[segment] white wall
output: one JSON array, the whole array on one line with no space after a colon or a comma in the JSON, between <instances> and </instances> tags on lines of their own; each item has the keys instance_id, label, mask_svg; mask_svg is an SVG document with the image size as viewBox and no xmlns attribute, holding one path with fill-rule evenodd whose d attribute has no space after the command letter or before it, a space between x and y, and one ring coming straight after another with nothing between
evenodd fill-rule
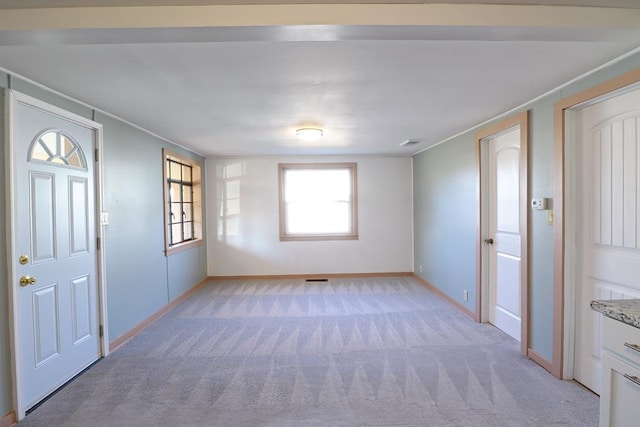
<instances>
[{"instance_id":1,"label":"white wall","mask_svg":"<svg viewBox=\"0 0 640 427\"><path fill-rule=\"evenodd\" d=\"M207 214L208 274L212 276L353 273L406 272L412 271L412 168L410 158L299 157L233 158L207 158ZM359 239L352 241L279 242L278 186L278 163L293 163L298 162L358 162L358 215ZM228 184L228 205L233 214L234 188L238 190L239 215L226 218L221 216L225 170Z\"/></svg>"}]
</instances>

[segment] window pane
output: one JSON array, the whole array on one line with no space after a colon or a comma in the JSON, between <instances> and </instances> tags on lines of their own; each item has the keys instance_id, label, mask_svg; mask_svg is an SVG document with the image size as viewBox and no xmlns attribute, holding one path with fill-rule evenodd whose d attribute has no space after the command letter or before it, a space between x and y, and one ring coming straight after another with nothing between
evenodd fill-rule
<instances>
[{"instance_id":1,"label":"window pane","mask_svg":"<svg viewBox=\"0 0 640 427\"><path fill-rule=\"evenodd\" d=\"M186 223L184 223L184 239L187 240L192 239L193 237L193 230L192 223L188 222Z\"/></svg>"},{"instance_id":2,"label":"window pane","mask_svg":"<svg viewBox=\"0 0 640 427\"><path fill-rule=\"evenodd\" d=\"M169 194L169 198L171 202L178 202L182 199L180 199L181 195L181 188L180 184L176 183L171 183L170 188Z\"/></svg>"},{"instance_id":3,"label":"window pane","mask_svg":"<svg viewBox=\"0 0 640 427\"><path fill-rule=\"evenodd\" d=\"M81 159L79 154L77 153L79 152L74 152L68 157L68 161L71 166L82 167L83 167Z\"/></svg>"},{"instance_id":4,"label":"window pane","mask_svg":"<svg viewBox=\"0 0 640 427\"><path fill-rule=\"evenodd\" d=\"M45 145L39 143L34 146L31 158L35 160L48 161L48 160L50 156L45 149Z\"/></svg>"},{"instance_id":5,"label":"window pane","mask_svg":"<svg viewBox=\"0 0 640 427\"><path fill-rule=\"evenodd\" d=\"M346 201L350 200L351 192L351 179L349 170L345 169L340 169L336 170L287 170L285 176L285 201L289 202L298 201L308 201L325 202Z\"/></svg>"},{"instance_id":6,"label":"window pane","mask_svg":"<svg viewBox=\"0 0 640 427\"><path fill-rule=\"evenodd\" d=\"M171 244L175 244L181 242L182 240L182 225L183 224L179 223L171 226L171 231L172 229L171 236Z\"/></svg>"},{"instance_id":7,"label":"window pane","mask_svg":"<svg viewBox=\"0 0 640 427\"><path fill-rule=\"evenodd\" d=\"M170 217L169 219L170 223L177 223L182 221L181 204L182 203L171 203L170 206Z\"/></svg>"},{"instance_id":8,"label":"window pane","mask_svg":"<svg viewBox=\"0 0 640 427\"><path fill-rule=\"evenodd\" d=\"M182 165L182 181L190 183L191 181L192 183L192 178L191 167L186 165Z\"/></svg>"},{"instance_id":9,"label":"window pane","mask_svg":"<svg viewBox=\"0 0 640 427\"><path fill-rule=\"evenodd\" d=\"M298 234L344 233L351 233L350 218L350 208L348 203L289 203L287 206L287 233Z\"/></svg>"},{"instance_id":10,"label":"window pane","mask_svg":"<svg viewBox=\"0 0 640 427\"><path fill-rule=\"evenodd\" d=\"M191 202L192 200L192 190L191 186L185 185L183 185L182 188L182 201L185 202Z\"/></svg>"},{"instance_id":11,"label":"window pane","mask_svg":"<svg viewBox=\"0 0 640 427\"><path fill-rule=\"evenodd\" d=\"M68 157L71 152L75 146L65 135L59 135L61 136L62 148L61 146L62 149L60 154L65 157Z\"/></svg>"},{"instance_id":12,"label":"window pane","mask_svg":"<svg viewBox=\"0 0 640 427\"><path fill-rule=\"evenodd\" d=\"M52 153L56 153L57 132L47 132L47 133L41 136L40 138L44 144Z\"/></svg>"},{"instance_id":13,"label":"window pane","mask_svg":"<svg viewBox=\"0 0 640 427\"><path fill-rule=\"evenodd\" d=\"M176 180L181 180L181 165L178 163L174 162L170 162L170 178Z\"/></svg>"},{"instance_id":14,"label":"window pane","mask_svg":"<svg viewBox=\"0 0 640 427\"><path fill-rule=\"evenodd\" d=\"M186 203L184 204L183 205L183 211L184 215L183 217L183 221L192 221L193 219L193 213L192 215L193 209L193 205L190 203Z\"/></svg>"}]
</instances>

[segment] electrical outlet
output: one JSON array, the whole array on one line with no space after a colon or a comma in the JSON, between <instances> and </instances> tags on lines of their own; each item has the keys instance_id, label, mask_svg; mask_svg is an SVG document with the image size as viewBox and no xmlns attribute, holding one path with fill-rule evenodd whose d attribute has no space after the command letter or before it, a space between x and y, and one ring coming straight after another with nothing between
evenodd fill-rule
<instances>
[{"instance_id":1,"label":"electrical outlet","mask_svg":"<svg viewBox=\"0 0 640 427\"><path fill-rule=\"evenodd\" d=\"M421 265L419 265L419 272L422 273L423 273L423 266Z\"/></svg>"},{"instance_id":2,"label":"electrical outlet","mask_svg":"<svg viewBox=\"0 0 640 427\"><path fill-rule=\"evenodd\" d=\"M468 292L469 291L465 290L463 292L463 297L464 301L468 301Z\"/></svg>"}]
</instances>

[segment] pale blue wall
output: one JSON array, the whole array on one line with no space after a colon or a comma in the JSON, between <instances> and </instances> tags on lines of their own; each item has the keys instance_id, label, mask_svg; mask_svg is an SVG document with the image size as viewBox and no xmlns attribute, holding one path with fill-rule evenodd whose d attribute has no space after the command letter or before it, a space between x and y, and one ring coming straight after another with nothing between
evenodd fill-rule
<instances>
[{"instance_id":1,"label":"pale blue wall","mask_svg":"<svg viewBox=\"0 0 640 427\"><path fill-rule=\"evenodd\" d=\"M423 265L424 270L423 277L455 300L475 311L475 290L477 249L476 244L478 199L476 186L478 178L475 141L476 129L426 151L414 157L414 271L419 274L419 264ZM527 106L530 111L530 183L532 196L553 198L553 105L560 99L594 86L640 66L640 54L636 54ZM532 212L530 235L530 344L534 351L550 361L552 356L553 259L553 227L547 225L544 212ZM469 302L463 302L463 289L469 289Z\"/></svg>"},{"instance_id":2,"label":"pale blue wall","mask_svg":"<svg viewBox=\"0 0 640 427\"><path fill-rule=\"evenodd\" d=\"M111 117L98 113L94 119L104 125L103 168L104 191L103 198L104 209L109 212L110 225L105 228L105 241L109 339L112 341L130 330L206 277L206 244L175 254L168 258L164 256L163 192L162 169L163 165L162 148L167 148L181 155L204 162L203 158L159 139ZM5 244L0 246L0 279L4 285L0 293L0 368L0 416L13 410L10 363ZM11 88L91 119L90 109L14 78L11 82ZM3 143L0 152L0 224L4 224L5 209L4 184L4 137L2 120L0 124L0 139ZM0 88L9 87L6 76L0 73ZM0 226L0 239L6 242L6 230ZM0 118L4 118L3 105L0 105Z\"/></svg>"},{"instance_id":3,"label":"pale blue wall","mask_svg":"<svg viewBox=\"0 0 640 427\"><path fill-rule=\"evenodd\" d=\"M473 311L475 298L475 285L476 265L468 261L476 256L477 205L476 201L477 185L476 158L472 139L461 137L414 157L413 169L414 191L414 271L419 274L421 264L423 268L423 277ZM463 290L469 291L469 301L463 301Z\"/></svg>"},{"instance_id":4,"label":"pale blue wall","mask_svg":"<svg viewBox=\"0 0 640 427\"><path fill-rule=\"evenodd\" d=\"M548 225L545 211L530 211L530 231L529 235L530 251L530 347L550 361L552 356L553 314L553 226ZM553 144L553 106L560 98L560 93L554 93L530 106L530 145L529 149L530 175L530 187L532 197L553 198Z\"/></svg>"},{"instance_id":5,"label":"pale blue wall","mask_svg":"<svg viewBox=\"0 0 640 427\"><path fill-rule=\"evenodd\" d=\"M206 257L205 244L199 247L176 253L172 255L168 258L168 269L169 299L173 300L187 291L196 283L202 280L205 275Z\"/></svg>"}]
</instances>

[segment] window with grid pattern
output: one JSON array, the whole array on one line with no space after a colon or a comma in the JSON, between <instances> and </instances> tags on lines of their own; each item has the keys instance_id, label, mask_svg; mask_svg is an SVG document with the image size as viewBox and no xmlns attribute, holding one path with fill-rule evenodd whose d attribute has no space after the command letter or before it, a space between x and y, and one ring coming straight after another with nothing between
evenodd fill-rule
<instances>
[{"instance_id":1,"label":"window with grid pattern","mask_svg":"<svg viewBox=\"0 0 640 427\"><path fill-rule=\"evenodd\" d=\"M164 150L165 212L165 248L167 255L181 248L191 247L191 243L197 244L201 242L202 238L201 167L197 162L184 158Z\"/></svg>"}]
</instances>

